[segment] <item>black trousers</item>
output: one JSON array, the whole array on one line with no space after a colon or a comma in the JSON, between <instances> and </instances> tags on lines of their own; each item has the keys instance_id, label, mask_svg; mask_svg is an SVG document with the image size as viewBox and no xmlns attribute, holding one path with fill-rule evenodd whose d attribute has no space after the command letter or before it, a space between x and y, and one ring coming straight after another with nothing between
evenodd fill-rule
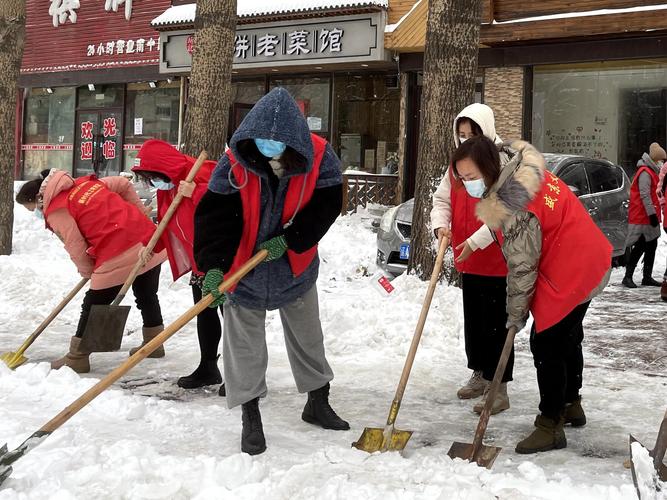
<instances>
[{"instance_id":1,"label":"black trousers","mask_svg":"<svg viewBox=\"0 0 667 500\"><path fill-rule=\"evenodd\" d=\"M582 344L584 335L582 322L590 305L590 301L578 306L557 324L537 334L534 325L531 331L530 345L537 371L537 377L540 394L540 401L539 408L542 414L553 419L558 419L566 404L574 401L579 395L582 384L583 363Z\"/></svg>"},{"instance_id":2,"label":"black trousers","mask_svg":"<svg viewBox=\"0 0 667 500\"><path fill-rule=\"evenodd\" d=\"M506 310L506 277L492 277L463 273L462 278L465 348L468 361L468 368L483 372L483 377L487 380L492 380L508 333L506 326L508 316ZM503 377L502 382L507 382L512 380L514 360L514 349L512 349Z\"/></svg>"},{"instance_id":3,"label":"black trousers","mask_svg":"<svg viewBox=\"0 0 667 500\"><path fill-rule=\"evenodd\" d=\"M144 327L155 327L163 324L159 300L157 294L159 282L161 264L150 270L138 276L132 286L133 293L135 297L136 304L142 315ZM92 305L107 305L111 304L123 286L119 285L110 288L95 290L88 290L85 295L82 306L82 310L76 332L75 337L81 337L83 336Z\"/></svg>"},{"instance_id":4,"label":"black trousers","mask_svg":"<svg viewBox=\"0 0 667 500\"><path fill-rule=\"evenodd\" d=\"M631 278L640 259L643 253L644 257L643 277L648 278L652 277L652 273L659 237L647 243L643 235L642 235L636 243L632 247L626 269L626 276Z\"/></svg>"},{"instance_id":5,"label":"black trousers","mask_svg":"<svg viewBox=\"0 0 667 500\"><path fill-rule=\"evenodd\" d=\"M219 343L221 339L222 332L222 328L217 309L207 308L197 316L197 332L202 362L217 359ZM201 289L197 284L192 284L192 293L195 304L202 299L202 293ZM224 308L220 306L219 308L221 316Z\"/></svg>"}]
</instances>

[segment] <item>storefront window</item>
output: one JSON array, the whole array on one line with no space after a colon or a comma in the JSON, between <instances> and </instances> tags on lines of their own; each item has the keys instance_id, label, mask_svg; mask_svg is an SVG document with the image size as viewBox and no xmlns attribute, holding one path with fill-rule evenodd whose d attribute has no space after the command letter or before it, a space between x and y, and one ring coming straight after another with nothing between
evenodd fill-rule
<instances>
[{"instance_id":1,"label":"storefront window","mask_svg":"<svg viewBox=\"0 0 667 500\"><path fill-rule=\"evenodd\" d=\"M283 87L290 92L306 117L311 131L325 138L329 138L330 83L330 77L312 77L308 78L273 78L271 81L271 87Z\"/></svg>"},{"instance_id":2,"label":"storefront window","mask_svg":"<svg viewBox=\"0 0 667 500\"><path fill-rule=\"evenodd\" d=\"M123 84L112 85L92 84L89 86L78 88L78 108L84 108L123 107Z\"/></svg>"},{"instance_id":3,"label":"storefront window","mask_svg":"<svg viewBox=\"0 0 667 500\"><path fill-rule=\"evenodd\" d=\"M234 82L232 90L232 112L230 117L230 121L228 134L229 138L237 128L256 102L260 100L265 94L265 79L260 80L244 81Z\"/></svg>"},{"instance_id":4,"label":"storefront window","mask_svg":"<svg viewBox=\"0 0 667 500\"><path fill-rule=\"evenodd\" d=\"M178 81L168 82L156 82L155 87L151 87L148 83L136 83L127 85L127 91L125 121L125 144L124 148L125 162L125 170L131 169L135 157L141 144L149 139L160 139L176 146L178 142L180 90L180 85Z\"/></svg>"},{"instance_id":5,"label":"storefront window","mask_svg":"<svg viewBox=\"0 0 667 500\"><path fill-rule=\"evenodd\" d=\"M558 66L536 67L534 75L533 119L533 140L537 147L546 152L573 154L606 159L620 165L632 176L637 162L653 141L664 145L667 139L667 60L636 62L616 62Z\"/></svg>"},{"instance_id":6,"label":"storefront window","mask_svg":"<svg viewBox=\"0 0 667 500\"><path fill-rule=\"evenodd\" d=\"M41 88L30 89L24 108L23 159L23 175L26 179L35 177L43 170L49 168L57 168L71 172L72 166L75 101L75 88Z\"/></svg>"},{"instance_id":7,"label":"storefront window","mask_svg":"<svg viewBox=\"0 0 667 500\"><path fill-rule=\"evenodd\" d=\"M398 170L399 122L400 112L400 93L396 79L386 75L369 76L363 75L335 75L334 86L336 135L334 144L342 162L343 170L360 170L370 173L396 174Z\"/></svg>"}]
</instances>

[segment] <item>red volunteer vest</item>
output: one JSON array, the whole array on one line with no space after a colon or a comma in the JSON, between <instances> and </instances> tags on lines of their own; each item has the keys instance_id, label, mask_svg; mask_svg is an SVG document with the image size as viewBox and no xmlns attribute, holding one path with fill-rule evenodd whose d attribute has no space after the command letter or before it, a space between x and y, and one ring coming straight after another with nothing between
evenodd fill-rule
<instances>
[{"instance_id":1,"label":"red volunteer vest","mask_svg":"<svg viewBox=\"0 0 667 500\"><path fill-rule=\"evenodd\" d=\"M75 187L57 195L50 204L45 215L62 208L66 208L75 221L79 230L88 243L87 253L95 262L95 269L99 268L102 264L139 243L147 244L155 230L154 224L135 206L127 202L118 194L110 190L93 175L75 179Z\"/></svg>"},{"instance_id":2,"label":"red volunteer vest","mask_svg":"<svg viewBox=\"0 0 667 500\"><path fill-rule=\"evenodd\" d=\"M650 168L646 166L641 166L637 172L634 178L631 186L630 195L629 220L629 224L646 225L650 224L649 218L640 195L638 180L641 173L646 172L650 175L651 181L651 186L650 191L652 203L656 209L656 213L659 220L662 220L659 201L657 194L657 188L659 179L659 175Z\"/></svg>"},{"instance_id":3,"label":"red volunteer vest","mask_svg":"<svg viewBox=\"0 0 667 500\"><path fill-rule=\"evenodd\" d=\"M536 331L541 332L553 326L562 320L576 307L583 302L600 283L611 266L612 246L591 218L579 200L561 180L547 171L540 192L526 208L538 218L542 232L542 247L535 292L530 309L535 321Z\"/></svg>"},{"instance_id":4,"label":"red volunteer vest","mask_svg":"<svg viewBox=\"0 0 667 500\"><path fill-rule=\"evenodd\" d=\"M451 192L450 190L452 218L451 228L452 232L452 245L455 249L459 244L464 242L484 224L476 217L475 209L480 200L470 196L462 185L454 179L451 167L449 172L451 183ZM464 262L460 263L455 261L455 267L459 272L477 275L495 277L507 277L507 267L500 246L494 243L484 249L478 249Z\"/></svg>"},{"instance_id":5,"label":"red volunteer vest","mask_svg":"<svg viewBox=\"0 0 667 500\"><path fill-rule=\"evenodd\" d=\"M235 182L240 186L246 184L240 191L243 210L243 230L239 246L228 274L232 274L251 258L256 244L261 215L260 199L261 187L261 178L247 169L235 168L238 163L229 149L227 153L230 160ZM314 134L310 134L314 149L314 157L311 171L304 175L300 175L290 178L281 220L285 225L295 214L306 206L312 197L319 174L320 166L326 149L327 141ZM287 256L294 276L298 277L309 267L317 253L317 244L306 251L300 254L288 249ZM235 286L229 290L234 291Z\"/></svg>"}]
</instances>

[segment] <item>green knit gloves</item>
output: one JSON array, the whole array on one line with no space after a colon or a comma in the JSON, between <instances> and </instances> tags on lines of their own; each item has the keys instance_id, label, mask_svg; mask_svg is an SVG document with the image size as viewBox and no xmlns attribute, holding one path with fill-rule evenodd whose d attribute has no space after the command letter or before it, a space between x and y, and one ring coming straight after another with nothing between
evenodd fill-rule
<instances>
[{"instance_id":1,"label":"green knit gloves","mask_svg":"<svg viewBox=\"0 0 667 500\"><path fill-rule=\"evenodd\" d=\"M288 247L285 237L281 235L264 242L259 245L259 249L268 250L268 255L265 260L268 262L273 261L279 258L284 254Z\"/></svg>"},{"instance_id":2,"label":"green knit gloves","mask_svg":"<svg viewBox=\"0 0 667 500\"><path fill-rule=\"evenodd\" d=\"M202 286L202 297L211 294L214 298L213 302L207 307L212 308L216 308L225 303L226 297L225 295L218 290L223 281L223 274L222 270L218 268L214 268L207 272L204 278Z\"/></svg>"}]
</instances>

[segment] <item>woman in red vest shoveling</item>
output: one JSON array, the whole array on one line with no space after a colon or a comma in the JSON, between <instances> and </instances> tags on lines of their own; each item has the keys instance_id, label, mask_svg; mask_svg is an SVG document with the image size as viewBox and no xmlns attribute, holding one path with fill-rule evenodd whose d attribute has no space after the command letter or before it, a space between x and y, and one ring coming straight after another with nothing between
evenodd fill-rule
<instances>
[{"instance_id":1,"label":"woman in red vest shoveling","mask_svg":"<svg viewBox=\"0 0 667 500\"><path fill-rule=\"evenodd\" d=\"M32 180L23 185L15 200L45 220L46 226L60 238L82 277L90 278L90 288L85 295L76 334L71 340L69 353L50 364L55 369L66 365L79 373L90 372L89 353L79 349L91 306L111 304L139 258L140 253L155 232L155 226L146 215L143 204L129 181L122 177L110 177L98 179L93 175L75 179L65 172L54 169L43 173L43 178ZM166 258L166 252L154 254L141 270L132 287L143 321L143 340L148 341L164 329L160 306L157 294L161 264ZM149 357L163 357L165 350L161 347Z\"/></svg>"},{"instance_id":2,"label":"woman in red vest shoveling","mask_svg":"<svg viewBox=\"0 0 667 500\"><path fill-rule=\"evenodd\" d=\"M193 253L194 231L194 216L196 207L207 190L207 186L216 163L212 161L206 161L191 184L184 181L196 160L180 152L164 141L152 139L144 143L135 160L135 165L132 169L138 176L157 188L158 220L162 219L179 191L184 197L162 236L162 242L167 251L174 281L192 270L190 281L194 303L201 301L204 275L197 269ZM188 389L222 383L222 377L217 365L218 357L218 348L222 332L222 326L216 309L208 308L197 316L197 332L200 351L200 363L193 373L178 379L177 384L181 387ZM225 388L223 383L218 391L221 396L225 396Z\"/></svg>"},{"instance_id":3,"label":"woman in red vest shoveling","mask_svg":"<svg viewBox=\"0 0 667 500\"><path fill-rule=\"evenodd\" d=\"M451 167L445 175L433 197L433 209L431 213L432 227L438 238L448 237L456 251L455 267L462 277L465 349L469 368L473 370L473 374L465 385L458 390L457 396L462 399L476 398L484 394L482 400L473 406L473 410L480 414L482 410L507 336L506 289L507 268L499 246L493 244L492 232L475 217L475 208L484 189L482 181L463 182L454 177ZM513 154L496 134L494 116L491 107L476 103L465 108L456 118L454 124L455 142L457 147L472 137L484 135L494 142L499 150L501 166L506 165ZM494 415L510 407L507 384L512 378L514 355L512 351L498 392L491 408Z\"/></svg>"},{"instance_id":4,"label":"woman in red vest shoveling","mask_svg":"<svg viewBox=\"0 0 667 500\"><path fill-rule=\"evenodd\" d=\"M484 180L484 193L476 209L477 216L493 231L498 231L497 241L502 237L502 249L508 266L507 287L507 327L524 328L530 311L534 319L530 339L540 393L540 413L535 420L536 431L516 446L517 453L531 453L566 447L566 440L563 427L566 422L578 427L586 423L579 393L582 383L583 361L581 346L583 335L582 323L590 302L607 284L611 268L612 246L595 224L577 198L561 180L546 170L543 156L528 143L519 141L510 145L519 154L501 171L497 146L484 136L469 139L457 149L452 160L453 172L463 181Z\"/></svg>"},{"instance_id":5,"label":"woman in red vest shoveling","mask_svg":"<svg viewBox=\"0 0 667 500\"><path fill-rule=\"evenodd\" d=\"M289 359L298 391L309 395L302 414L302 420L328 429L347 430L350 425L335 414L329 403L329 383L334 376L325 356L316 285L319 266L317 246L342 209L342 178L339 159L325 140L311 133L305 118L294 100L285 89L277 88L262 98L247 115L231 139L230 148L220 161L211 178L208 191L198 205L195 216L195 257L198 269L206 273L202 293L216 296L212 308L224 303L224 329L223 344L224 374L228 407L242 406L241 450L252 455L262 453L266 448L258 401L267 394L265 377L268 359L265 335L266 310L279 310ZM228 295L220 295L217 289L225 276L242 266L259 248L269 251L266 261L247 274Z\"/></svg>"},{"instance_id":6,"label":"woman in red vest shoveling","mask_svg":"<svg viewBox=\"0 0 667 500\"><path fill-rule=\"evenodd\" d=\"M640 259L644 254L644 261L642 285L660 287L661 283L654 279L652 275L658 241L660 237L660 224L662 217L658 193L660 167L667 158L665 150L656 143L651 143L648 155L645 152L638 164L638 169L631 186L629 211L628 218L629 226L626 246L632 249L626 267L626 272L622 284L629 288L638 288L633 279L633 274Z\"/></svg>"}]
</instances>

